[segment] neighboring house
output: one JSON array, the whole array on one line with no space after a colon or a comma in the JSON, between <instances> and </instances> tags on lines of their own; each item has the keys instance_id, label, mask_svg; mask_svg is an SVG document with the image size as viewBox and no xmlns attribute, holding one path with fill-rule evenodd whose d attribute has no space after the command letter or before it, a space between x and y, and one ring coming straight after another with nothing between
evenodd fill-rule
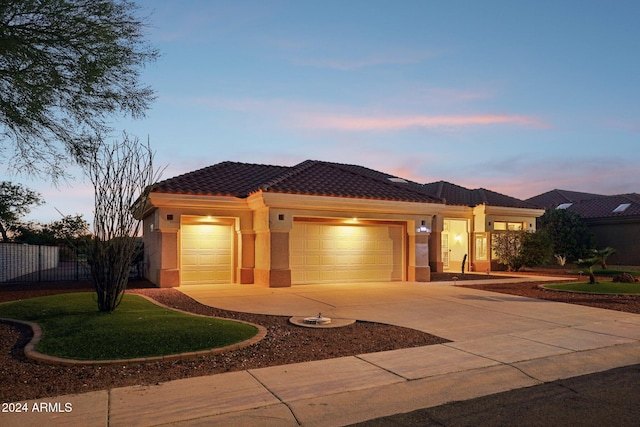
<instances>
[{"instance_id":1,"label":"neighboring house","mask_svg":"<svg viewBox=\"0 0 640 427\"><path fill-rule=\"evenodd\" d=\"M610 247L616 249L616 253L608 258L608 262L612 264L625 265L640 265L640 194L634 193L608 196L599 194L583 193L556 189L531 198L526 201L537 206L549 209L563 209L578 214L594 234L599 248Z\"/></svg>"},{"instance_id":2,"label":"neighboring house","mask_svg":"<svg viewBox=\"0 0 640 427\"><path fill-rule=\"evenodd\" d=\"M309 283L375 281L429 281L431 272L460 271L463 255L468 254L467 268L486 272L490 267L490 232L499 229L514 228L535 229L535 219L544 212L515 199L485 190L469 190L446 183L423 185L360 166L308 160L292 167L224 162L160 182L153 187L144 216L144 233L146 278L161 287L206 283L253 283L273 287ZM469 198L457 200L451 193L469 194Z\"/></svg>"}]
</instances>

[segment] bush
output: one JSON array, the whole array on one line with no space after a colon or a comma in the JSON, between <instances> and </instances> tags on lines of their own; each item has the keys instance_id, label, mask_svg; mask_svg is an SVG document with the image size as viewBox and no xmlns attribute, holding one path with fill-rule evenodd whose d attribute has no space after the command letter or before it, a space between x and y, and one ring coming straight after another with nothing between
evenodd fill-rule
<instances>
[{"instance_id":1,"label":"bush","mask_svg":"<svg viewBox=\"0 0 640 427\"><path fill-rule=\"evenodd\" d=\"M628 273L623 273L617 275L613 277L612 281L614 282L625 283L633 283L637 281L638 281L635 277Z\"/></svg>"}]
</instances>

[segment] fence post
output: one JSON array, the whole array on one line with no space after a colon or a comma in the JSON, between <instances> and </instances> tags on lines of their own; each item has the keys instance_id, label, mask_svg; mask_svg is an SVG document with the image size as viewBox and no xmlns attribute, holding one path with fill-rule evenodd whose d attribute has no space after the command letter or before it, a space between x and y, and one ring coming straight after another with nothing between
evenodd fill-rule
<instances>
[{"instance_id":1,"label":"fence post","mask_svg":"<svg viewBox=\"0 0 640 427\"><path fill-rule=\"evenodd\" d=\"M41 245L39 245L37 246L38 250L38 282L42 282L42 249Z\"/></svg>"}]
</instances>

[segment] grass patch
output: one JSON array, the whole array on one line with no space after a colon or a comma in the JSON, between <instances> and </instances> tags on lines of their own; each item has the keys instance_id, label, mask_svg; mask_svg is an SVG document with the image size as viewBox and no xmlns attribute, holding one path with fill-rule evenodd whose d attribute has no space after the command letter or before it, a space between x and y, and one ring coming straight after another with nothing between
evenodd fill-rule
<instances>
[{"instance_id":1,"label":"grass patch","mask_svg":"<svg viewBox=\"0 0 640 427\"><path fill-rule=\"evenodd\" d=\"M630 283L604 282L600 282L595 284L591 284L587 282L577 282L573 283L566 283L545 285L546 288L569 291L587 292L591 293L606 294L640 294L640 282Z\"/></svg>"},{"instance_id":2,"label":"grass patch","mask_svg":"<svg viewBox=\"0 0 640 427\"><path fill-rule=\"evenodd\" d=\"M42 353L63 358L95 360L123 359L158 356L216 348L240 342L255 336L259 330L254 326L232 321L188 315L160 307L137 295L126 294L120 306L112 313L102 313L98 311L93 293L87 292L40 297L0 304L0 317L31 321L39 324L43 330L43 336L36 349Z\"/></svg>"}]
</instances>

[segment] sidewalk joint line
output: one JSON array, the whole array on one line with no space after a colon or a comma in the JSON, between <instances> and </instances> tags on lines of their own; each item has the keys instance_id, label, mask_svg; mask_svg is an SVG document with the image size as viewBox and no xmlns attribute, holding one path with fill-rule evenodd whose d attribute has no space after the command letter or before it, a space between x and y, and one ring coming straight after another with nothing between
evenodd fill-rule
<instances>
[{"instance_id":1,"label":"sidewalk joint line","mask_svg":"<svg viewBox=\"0 0 640 427\"><path fill-rule=\"evenodd\" d=\"M403 376L391 370L379 365L367 360L362 358L363 355L355 355L353 357L379 369L389 373L406 381L411 381L411 379Z\"/></svg>"},{"instance_id":2,"label":"sidewalk joint line","mask_svg":"<svg viewBox=\"0 0 640 427\"><path fill-rule=\"evenodd\" d=\"M270 393L287 408L298 425L302 425L301 421L299 420L291 406L273 391L264 383L249 370L246 370L247 373L266 390Z\"/></svg>"}]
</instances>

